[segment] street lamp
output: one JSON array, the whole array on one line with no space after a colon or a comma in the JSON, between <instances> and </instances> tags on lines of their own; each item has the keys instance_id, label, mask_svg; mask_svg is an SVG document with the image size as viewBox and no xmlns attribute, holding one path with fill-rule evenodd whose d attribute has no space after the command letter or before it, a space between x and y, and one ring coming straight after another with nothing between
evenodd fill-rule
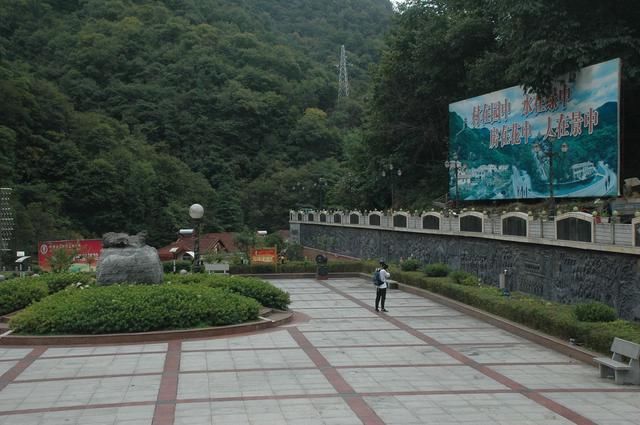
<instances>
[{"instance_id":1,"label":"street lamp","mask_svg":"<svg viewBox=\"0 0 640 425\"><path fill-rule=\"evenodd\" d=\"M194 231L195 235L194 246L194 260L193 273L199 273L200 269L200 225L202 218L204 214L204 209L202 205L198 204L192 204L189 209L189 214L193 222Z\"/></svg>"},{"instance_id":2,"label":"street lamp","mask_svg":"<svg viewBox=\"0 0 640 425\"><path fill-rule=\"evenodd\" d=\"M556 210L555 212L554 182L554 174L553 161L558 152L554 152L553 147L556 140L557 140L555 136L549 135L543 139L540 143L535 143L533 146L533 151L538 155L543 155L549 157L549 170L548 174L549 188L549 218L555 217ZM561 147L561 151L564 156L569 150L567 143L562 143Z\"/></svg>"},{"instance_id":3,"label":"street lamp","mask_svg":"<svg viewBox=\"0 0 640 425\"><path fill-rule=\"evenodd\" d=\"M388 174L390 178L391 194L391 208L393 209L395 205L394 186L394 179L396 175L399 179L402 175L402 168L397 168L394 174L394 167L393 163L389 163L387 167L388 167L389 172ZM382 169L381 174L384 179L388 175L383 165Z\"/></svg>"},{"instance_id":4,"label":"street lamp","mask_svg":"<svg viewBox=\"0 0 640 425\"><path fill-rule=\"evenodd\" d=\"M462 168L462 164L457 158L457 154L454 154L453 158L444 162L444 165L449 171L454 170L455 188L455 202L454 206L457 210L459 198L458 175L458 171Z\"/></svg>"},{"instance_id":5,"label":"street lamp","mask_svg":"<svg viewBox=\"0 0 640 425\"><path fill-rule=\"evenodd\" d=\"M319 210L323 210L324 198L325 192L328 186L328 183L326 179L322 177L320 177L313 185L313 187L318 189L319 193Z\"/></svg>"}]
</instances>

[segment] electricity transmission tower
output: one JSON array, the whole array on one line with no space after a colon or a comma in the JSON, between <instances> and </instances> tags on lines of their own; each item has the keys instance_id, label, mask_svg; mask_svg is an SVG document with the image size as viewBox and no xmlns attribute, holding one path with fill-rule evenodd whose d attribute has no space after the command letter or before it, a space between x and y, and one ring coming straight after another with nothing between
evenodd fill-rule
<instances>
[{"instance_id":1,"label":"electricity transmission tower","mask_svg":"<svg viewBox=\"0 0 640 425\"><path fill-rule=\"evenodd\" d=\"M14 221L10 201L12 190L11 188L0 188L0 263L2 263L2 254L7 251L10 251L10 242L12 238L14 227Z\"/></svg>"},{"instance_id":2,"label":"electricity transmission tower","mask_svg":"<svg viewBox=\"0 0 640 425\"><path fill-rule=\"evenodd\" d=\"M341 48L339 68L339 86L338 97L348 97L350 89L349 86L347 67L347 63L345 46L342 44Z\"/></svg>"}]
</instances>

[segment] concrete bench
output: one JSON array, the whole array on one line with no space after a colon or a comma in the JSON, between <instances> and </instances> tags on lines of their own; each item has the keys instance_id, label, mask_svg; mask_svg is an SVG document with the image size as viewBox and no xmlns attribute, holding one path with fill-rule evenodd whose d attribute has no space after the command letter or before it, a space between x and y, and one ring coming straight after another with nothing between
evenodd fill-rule
<instances>
[{"instance_id":1,"label":"concrete bench","mask_svg":"<svg viewBox=\"0 0 640 425\"><path fill-rule=\"evenodd\" d=\"M204 263L205 271L208 273L222 273L227 274L229 271L229 264L227 263Z\"/></svg>"},{"instance_id":2,"label":"concrete bench","mask_svg":"<svg viewBox=\"0 0 640 425\"><path fill-rule=\"evenodd\" d=\"M609 377L613 374L615 384L631 384L640 385L640 344L634 343L615 337L611 347L612 354L611 358L604 357L594 358L594 361L599 364L600 377L604 378Z\"/></svg>"}]
</instances>

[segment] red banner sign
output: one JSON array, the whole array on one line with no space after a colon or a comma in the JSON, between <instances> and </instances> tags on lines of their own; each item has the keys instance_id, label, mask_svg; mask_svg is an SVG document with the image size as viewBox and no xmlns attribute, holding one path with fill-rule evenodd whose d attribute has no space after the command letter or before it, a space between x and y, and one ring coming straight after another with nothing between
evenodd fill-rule
<instances>
[{"instance_id":1,"label":"red banner sign","mask_svg":"<svg viewBox=\"0 0 640 425\"><path fill-rule=\"evenodd\" d=\"M251 252L251 263L277 263L277 247L272 248L267 248L253 249Z\"/></svg>"},{"instance_id":2,"label":"red banner sign","mask_svg":"<svg viewBox=\"0 0 640 425\"><path fill-rule=\"evenodd\" d=\"M95 270L100 253L102 249L102 240L97 239L91 240L64 240L40 242L38 248L38 263L41 269L48 271L51 270L49 260L54 251L62 249L68 252L75 252L76 254L73 260L73 265L69 268L76 271L87 270Z\"/></svg>"}]
</instances>

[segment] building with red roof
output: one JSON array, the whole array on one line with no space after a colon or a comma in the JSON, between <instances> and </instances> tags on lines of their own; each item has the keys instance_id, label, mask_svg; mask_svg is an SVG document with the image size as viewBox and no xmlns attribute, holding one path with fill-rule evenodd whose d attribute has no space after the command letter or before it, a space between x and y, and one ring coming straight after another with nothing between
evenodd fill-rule
<instances>
[{"instance_id":1,"label":"building with red roof","mask_svg":"<svg viewBox=\"0 0 640 425\"><path fill-rule=\"evenodd\" d=\"M221 233L208 233L200 235L200 251L201 255L221 253L232 253L238 251L235 241L235 233L229 232ZM158 249L158 253L161 261L170 261L174 259L192 261L193 257L195 239L193 234L188 235L180 235L177 240L168 245Z\"/></svg>"}]
</instances>

